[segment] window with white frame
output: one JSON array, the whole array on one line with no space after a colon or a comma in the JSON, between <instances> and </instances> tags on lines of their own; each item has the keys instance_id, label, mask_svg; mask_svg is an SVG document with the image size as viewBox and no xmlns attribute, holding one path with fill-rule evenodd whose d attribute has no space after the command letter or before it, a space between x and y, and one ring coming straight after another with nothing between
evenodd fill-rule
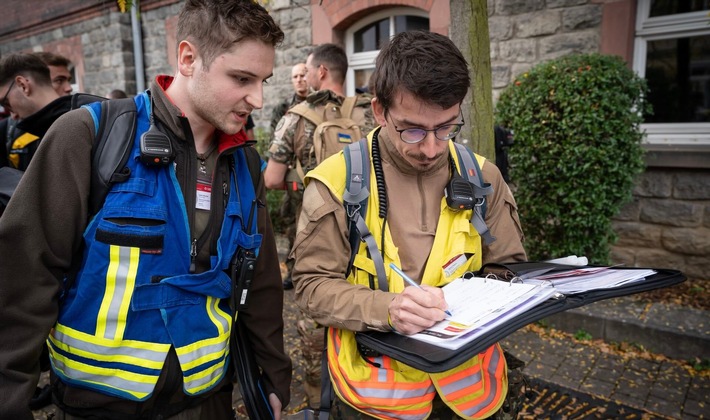
<instances>
[{"instance_id":1,"label":"window with white frame","mask_svg":"<svg viewBox=\"0 0 710 420\"><path fill-rule=\"evenodd\" d=\"M638 0L634 55L634 70L647 80L650 89L649 99L653 107L653 115L645 115L645 124L641 127L647 132L646 142L651 150L664 148L707 151L710 147L710 0Z\"/></svg>"},{"instance_id":2,"label":"window with white frame","mask_svg":"<svg viewBox=\"0 0 710 420\"><path fill-rule=\"evenodd\" d=\"M346 78L346 95L353 95L358 91L367 90L368 83L375 66L375 61L381 47L394 35L401 32L420 29L429 30L429 19L427 13L420 9L405 7L397 7L371 14L357 22L346 31L346 52L348 56L349 66Z\"/></svg>"}]
</instances>

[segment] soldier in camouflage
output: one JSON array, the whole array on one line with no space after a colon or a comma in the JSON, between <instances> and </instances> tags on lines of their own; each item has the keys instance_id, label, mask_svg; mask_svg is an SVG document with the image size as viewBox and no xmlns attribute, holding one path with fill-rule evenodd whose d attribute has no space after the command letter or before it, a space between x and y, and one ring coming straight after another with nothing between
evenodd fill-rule
<instances>
[{"instance_id":1,"label":"soldier in camouflage","mask_svg":"<svg viewBox=\"0 0 710 420\"><path fill-rule=\"evenodd\" d=\"M287 112L278 123L274 131L269 149L269 159L264 175L267 188L276 189L286 189L299 199L295 214L300 214L303 186L302 182L295 170L297 158L306 173L316 166L315 158L310 155L313 143L313 135L316 125L308 119L296 114ZM344 82L348 66L346 54L342 48L333 44L323 44L316 47L308 57L306 64L306 80L309 88L314 91L305 99L313 109L321 109L328 103L342 104L344 97ZM301 338L300 347L301 358L298 362L303 366L305 374L304 386L310 408L317 409L320 404L320 394L321 358L325 344L323 328L300 311L297 328ZM365 108L365 121L360 127L363 134L367 133L374 128L376 123L370 107L372 95L364 94L358 96L356 107ZM296 222L291 226L295 233Z\"/></svg>"},{"instance_id":2,"label":"soldier in camouflage","mask_svg":"<svg viewBox=\"0 0 710 420\"><path fill-rule=\"evenodd\" d=\"M271 127L272 136L281 119L289 109L305 100L308 93L308 86L306 82L306 67L305 63L298 63L292 67L291 74L291 80L294 90L294 94L285 99L274 108L272 112ZM297 211L302 200L302 189L294 188L292 184L291 188L287 187L280 206L279 215L286 229L284 233L288 239L289 249L293 246L296 230L296 223ZM293 260L289 259L286 262L287 273L283 281L284 290L288 290L293 288L293 284L291 278L291 274L293 267Z\"/></svg>"}]
</instances>

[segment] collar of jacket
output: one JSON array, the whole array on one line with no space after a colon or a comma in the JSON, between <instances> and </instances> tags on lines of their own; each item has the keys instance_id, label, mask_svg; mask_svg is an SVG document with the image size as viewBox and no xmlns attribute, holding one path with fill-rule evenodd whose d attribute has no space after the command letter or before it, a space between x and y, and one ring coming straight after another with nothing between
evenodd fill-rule
<instances>
[{"instance_id":1,"label":"collar of jacket","mask_svg":"<svg viewBox=\"0 0 710 420\"><path fill-rule=\"evenodd\" d=\"M17 128L41 138L44 136L52 124L58 117L71 110L72 99L72 95L68 95L57 98L36 112L18 122Z\"/></svg>"},{"instance_id":2,"label":"collar of jacket","mask_svg":"<svg viewBox=\"0 0 710 420\"><path fill-rule=\"evenodd\" d=\"M170 85L174 79L172 76L164 75L159 75L151 85L151 92L154 102L154 112L157 119L162 123L181 140L186 140L186 136L183 130L184 125L183 121L187 122L187 118L184 114L172 101L165 91ZM232 135L224 133L219 131L215 133L218 140L218 150L221 153L228 149L244 145L247 139L246 133L242 130ZM186 126L189 128L189 121Z\"/></svg>"},{"instance_id":3,"label":"collar of jacket","mask_svg":"<svg viewBox=\"0 0 710 420\"><path fill-rule=\"evenodd\" d=\"M330 90L326 89L324 90L320 90L312 93L307 96L306 100L309 104L316 105L324 104L328 102L335 102L341 105L343 98Z\"/></svg>"}]
</instances>

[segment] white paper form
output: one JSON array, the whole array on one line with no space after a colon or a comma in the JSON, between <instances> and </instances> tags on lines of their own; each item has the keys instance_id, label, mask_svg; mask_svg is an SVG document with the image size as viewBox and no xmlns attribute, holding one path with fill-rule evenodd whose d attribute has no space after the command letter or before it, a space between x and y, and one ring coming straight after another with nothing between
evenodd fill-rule
<instances>
[{"instance_id":1,"label":"white paper form","mask_svg":"<svg viewBox=\"0 0 710 420\"><path fill-rule=\"evenodd\" d=\"M626 269L622 270L606 267L590 267L540 276L532 279L526 279L524 283L531 284L536 284L540 282L551 282L560 293L567 294L579 293L591 290L607 289L621 286L630 283L641 281L657 272L650 269Z\"/></svg>"},{"instance_id":2,"label":"white paper form","mask_svg":"<svg viewBox=\"0 0 710 420\"><path fill-rule=\"evenodd\" d=\"M443 288L445 298L453 315L428 329L410 337L442 347L456 349L471 341L488 331L504 323L510 319L546 300L556 292L549 283L542 285L535 285L519 283L510 283L493 279L477 278L466 279L458 278Z\"/></svg>"}]
</instances>

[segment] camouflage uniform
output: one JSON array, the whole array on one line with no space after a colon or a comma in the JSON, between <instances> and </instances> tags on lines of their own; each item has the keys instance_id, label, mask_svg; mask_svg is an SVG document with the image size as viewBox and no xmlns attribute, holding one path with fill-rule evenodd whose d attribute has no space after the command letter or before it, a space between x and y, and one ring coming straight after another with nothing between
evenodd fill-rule
<instances>
[{"instance_id":1,"label":"camouflage uniform","mask_svg":"<svg viewBox=\"0 0 710 420\"><path fill-rule=\"evenodd\" d=\"M303 193L302 188L293 185L287 185L286 192L282 198L279 215L286 229L284 233L288 240L290 250L295 240L296 228L296 218L300 210L300 204L302 200ZM274 133L278 124L289 109L294 106L306 100L295 93L290 97L285 99L274 108L272 112L272 117L270 125L272 134ZM286 279L290 279L293 267L293 259L287 259L286 264L287 270Z\"/></svg>"},{"instance_id":2,"label":"camouflage uniform","mask_svg":"<svg viewBox=\"0 0 710 420\"><path fill-rule=\"evenodd\" d=\"M296 168L296 159L298 158L305 173L313 169L317 164L314 156L310 156L310 152L313 148L313 134L317 125L307 119L295 114L287 112L280 120L275 128L269 149L270 159L286 165L291 169ZM298 330L301 339L300 346L301 358L300 362L304 369L306 394L311 408L317 409L320 405L321 359L324 346L324 331L322 327L301 311L299 311ZM303 190L303 185L295 174L296 170L289 170L286 181L288 203L281 207L293 210L295 215L300 214ZM342 104L343 99L330 90L322 90L309 95L306 100L313 108L324 105L329 102ZM376 124L370 105L372 96L363 93L356 103L356 107L366 107L365 118L366 122L360 127L363 135L375 128ZM295 235L297 223L297 215L286 231ZM286 264L290 272L293 266L293 261L289 259ZM293 241L289 235L289 246L293 247Z\"/></svg>"}]
</instances>

